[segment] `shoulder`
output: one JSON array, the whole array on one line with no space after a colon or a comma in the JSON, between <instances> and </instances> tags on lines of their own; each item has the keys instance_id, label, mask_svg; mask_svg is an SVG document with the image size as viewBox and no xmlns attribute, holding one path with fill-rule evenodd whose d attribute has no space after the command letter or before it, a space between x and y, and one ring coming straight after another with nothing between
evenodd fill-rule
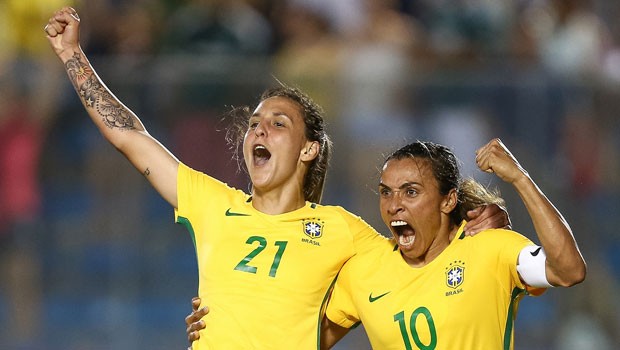
<instances>
[{"instance_id":1,"label":"shoulder","mask_svg":"<svg viewBox=\"0 0 620 350\"><path fill-rule=\"evenodd\" d=\"M342 270L346 274L354 274L357 276L361 275L365 276L381 270L381 266L391 265L391 261L394 259L398 261L398 259L402 259L396 245L391 240L386 240L383 242L375 245L372 249L356 254L345 263Z\"/></svg>"},{"instance_id":2,"label":"shoulder","mask_svg":"<svg viewBox=\"0 0 620 350\"><path fill-rule=\"evenodd\" d=\"M321 217L324 221L325 225L329 225L333 227L337 227L340 231L339 233L348 235L354 244L354 248L356 253L362 252L373 248L378 244L385 244L389 239L382 235L360 217L339 206L325 205L316 205L317 209L321 211Z\"/></svg>"},{"instance_id":3,"label":"shoulder","mask_svg":"<svg viewBox=\"0 0 620 350\"><path fill-rule=\"evenodd\" d=\"M181 190L184 186L190 188L194 191L205 188L211 191L216 191L216 190L240 192L240 194L248 195L244 192L234 188L219 180L209 175L194 169L181 162L178 167L177 176L178 186Z\"/></svg>"},{"instance_id":4,"label":"shoulder","mask_svg":"<svg viewBox=\"0 0 620 350\"><path fill-rule=\"evenodd\" d=\"M340 206L332 205L324 205L311 203L310 207L313 208L317 212L332 220L340 220L350 226L360 225L364 227L370 227L361 217L352 213Z\"/></svg>"},{"instance_id":5,"label":"shoulder","mask_svg":"<svg viewBox=\"0 0 620 350\"><path fill-rule=\"evenodd\" d=\"M486 254L504 256L508 259L512 259L518 255L519 253L525 246L533 244L531 240L519 233L511 230L501 229L490 229L481 232L473 236L466 236L462 239L467 248L473 251L484 251L486 256Z\"/></svg>"},{"instance_id":6,"label":"shoulder","mask_svg":"<svg viewBox=\"0 0 620 350\"><path fill-rule=\"evenodd\" d=\"M511 230L503 229L487 229L473 236L466 236L460 239L467 240L471 240L477 243L504 244L514 242L519 242L525 240L529 240L528 238L517 232Z\"/></svg>"}]
</instances>

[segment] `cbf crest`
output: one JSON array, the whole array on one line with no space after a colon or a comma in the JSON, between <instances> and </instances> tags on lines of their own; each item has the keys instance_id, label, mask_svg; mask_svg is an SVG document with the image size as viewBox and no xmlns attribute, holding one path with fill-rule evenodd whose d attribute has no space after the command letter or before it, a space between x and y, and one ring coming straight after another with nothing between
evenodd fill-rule
<instances>
[{"instance_id":1,"label":"cbf crest","mask_svg":"<svg viewBox=\"0 0 620 350\"><path fill-rule=\"evenodd\" d=\"M304 219L302 222L303 226L303 230L304 234L313 239L319 238L322 236L323 230L324 225L322 221L318 219Z\"/></svg>"},{"instance_id":2,"label":"cbf crest","mask_svg":"<svg viewBox=\"0 0 620 350\"><path fill-rule=\"evenodd\" d=\"M465 266L464 262L458 260L450 264L446 269L446 283L448 287L455 289L460 286L461 286L464 281L464 274Z\"/></svg>"}]
</instances>

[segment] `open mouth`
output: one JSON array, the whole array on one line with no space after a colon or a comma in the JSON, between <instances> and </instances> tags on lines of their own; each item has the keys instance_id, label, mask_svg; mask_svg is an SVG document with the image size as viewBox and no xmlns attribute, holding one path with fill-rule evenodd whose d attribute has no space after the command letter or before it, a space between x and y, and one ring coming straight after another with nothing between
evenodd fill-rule
<instances>
[{"instance_id":1,"label":"open mouth","mask_svg":"<svg viewBox=\"0 0 620 350\"><path fill-rule=\"evenodd\" d=\"M256 145L253 150L253 153L254 163L256 166L260 166L265 164L270 158L271 154L264 145Z\"/></svg>"},{"instance_id":2,"label":"open mouth","mask_svg":"<svg viewBox=\"0 0 620 350\"><path fill-rule=\"evenodd\" d=\"M390 223L390 225L393 233L398 243L401 248L410 248L415 241L415 230L406 222L402 220L395 220Z\"/></svg>"}]
</instances>

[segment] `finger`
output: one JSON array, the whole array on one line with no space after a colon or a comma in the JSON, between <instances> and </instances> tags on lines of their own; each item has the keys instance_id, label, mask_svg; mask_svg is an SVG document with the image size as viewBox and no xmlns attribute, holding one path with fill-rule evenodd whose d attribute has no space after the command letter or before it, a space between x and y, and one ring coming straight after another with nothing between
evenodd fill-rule
<instances>
[{"instance_id":1,"label":"finger","mask_svg":"<svg viewBox=\"0 0 620 350\"><path fill-rule=\"evenodd\" d=\"M203 317L208 314L209 310L206 306L198 310L194 310L191 314L186 317L185 320L186 325L189 325L200 320Z\"/></svg>"},{"instance_id":2,"label":"finger","mask_svg":"<svg viewBox=\"0 0 620 350\"><path fill-rule=\"evenodd\" d=\"M468 211L467 214L468 219L474 219L478 217L482 212L484 210L485 206L484 205L475 208Z\"/></svg>"},{"instance_id":3,"label":"finger","mask_svg":"<svg viewBox=\"0 0 620 350\"><path fill-rule=\"evenodd\" d=\"M200 333L198 331L194 331L194 332L189 333L188 337L188 341L191 343L199 339L200 339Z\"/></svg>"},{"instance_id":4,"label":"finger","mask_svg":"<svg viewBox=\"0 0 620 350\"><path fill-rule=\"evenodd\" d=\"M200 320L189 325L186 330L187 333L195 332L206 328L206 325L204 321Z\"/></svg>"},{"instance_id":5,"label":"finger","mask_svg":"<svg viewBox=\"0 0 620 350\"><path fill-rule=\"evenodd\" d=\"M476 163L480 170L487 172L491 172L492 170L489 165L489 154L488 150L485 150L479 154L476 158Z\"/></svg>"},{"instance_id":6,"label":"finger","mask_svg":"<svg viewBox=\"0 0 620 350\"><path fill-rule=\"evenodd\" d=\"M475 160L478 167L482 169L483 167L484 160L487 158L488 154L489 144L487 144L479 148L476 152L476 156Z\"/></svg>"},{"instance_id":7,"label":"finger","mask_svg":"<svg viewBox=\"0 0 620 350\"><path fill-rule=\"evenodd\" d=\"M61 23L53 19L50 19L49 23L46 25L47 31L51 36L55 36L64 32L64 27L65 29L66 25L67 24Z\"/></svg>"},{"instance_id":8,"label":"finger","mask_svg":"<svg viewBox=\"0 0 620 350\"><path fill-rule=\"evenodd\" d=\"M473 223L470 227L467 228L467 231L464 230L465 235L472 236L478 233L487 229L496 228L506 228L510 229L511 224L509 218L500 211L490 216L485 218L478 222Z\"/></svg>"},{"instance_id":9,"label":"finger","mask_svg":"<svg viewBox=\"0 0 620 350\"><path fill-rule=\"evenodd\" d=\"M68 7L64 7L63 10L71 15L75 18L79 20L79 17L77 11L72 7L66 6Z\"/></svg>"},{"instance_id":10,"label":"finger","mask_svg":"<svg viewBox=\"0 0 620 350\"><path fill-rule=\"evenodd\" d=\"M69 13L71 12L66 10L62 9L64 10L59 11L54 14L53 19L57 21L66 25L79 22L79 16L78 18L75 14Z\"/></svg>"},{"instance_id":11,"label":"finger","mask_svg":"<svg viewBox=\"0 0 620 350\"><path fill-rule=\"evenodd\" d=\"M209 310L206 306L202 308L198 310L197 310L193 313L195 316L197 320L201 319L208 314Z\"/></svg>"},{"instance_id":12,"label":"finger","mask_svg":"<svg viewBox=\"0 0 620 350\"><path fill-rule=\"evenodd\" d=\"M199 308L201 303L201 299L199 297L196 297L192 298L192 308L195 312Z\"/></svg>"},{"instance_id":13,"label":"finger","mask_svg":"<svg viewBox=\"0 0 620 350\"><path fill-rule=\"evenodd\" d=\"M44 28L44 30L49 37L54 37L58 35L58 32L52 25L48 23Z\"/></svg>"},{"instance_id":14,"label":"finger","mask_svg":"<svg viewBox=\"0 0 620 350\"><path fill-rule=\"evenodd\" d=\"M472 214L476 214L475 210L478 209L477 216L470 216L470 219L464 229L466 235L472 235L486 229L495 228L502 228L509 224L509 220L505 210L501 206L494 204L482 206L468 212L468 216L472 212Z\"/></svg>"},{"instance_id":15,"label":"finger","mask_svg":"<svg viewBox=\"0 0 620 350\"><path fill-rule=\"evenodd\" d=\"M487 228L488 226L487 221L490 219L485 219L481 221L480 222L471 224L471 226L464 228L464 234L467 236L473 236Z\"/></svg>"},{"instance_id":16,"label":"finger","mask_svg":"<svg viewBox=\"0 0 620 350\"><path fill-rule=\"evenodd\" d=\"M197 316L195 312L193 312L185 318L185 322L188 327L193 323L200 319L200 317L197 317Z\"/></svg>"},{"instance_id":17,"label":"finger","mask_svg":"<svg viewBox=\"0 0 620 350\"><path fill-rule=\"evenodd\" d=\"M475 208L467 212L468 220L463 230L466 235L472 235L478 233L480 230L480 219L482 215L485 211L487 206L483 205ZM484 218L481 219L484 220Z\"/></svg>"}]
</instances>

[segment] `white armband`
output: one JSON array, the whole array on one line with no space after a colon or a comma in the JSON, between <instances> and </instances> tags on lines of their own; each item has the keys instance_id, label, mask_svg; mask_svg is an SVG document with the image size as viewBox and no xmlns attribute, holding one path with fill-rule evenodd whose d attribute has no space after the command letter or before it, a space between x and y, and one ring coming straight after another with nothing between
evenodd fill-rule
<instances>
[{"instance_id":1,"label":"white armband","mask_svg":"<svg viewBox=\"0 0 620 350\"><path fill-rule=\"evenodd\" d=\"M539 246L531 245L533 246L528 246L522 249L519 255L518 260L517 270L520 276L526 284L532 287L543 288L548 288L553 287L548 281L546 277L546 255L544 249Z\"/></svg>"}]
</instances>

